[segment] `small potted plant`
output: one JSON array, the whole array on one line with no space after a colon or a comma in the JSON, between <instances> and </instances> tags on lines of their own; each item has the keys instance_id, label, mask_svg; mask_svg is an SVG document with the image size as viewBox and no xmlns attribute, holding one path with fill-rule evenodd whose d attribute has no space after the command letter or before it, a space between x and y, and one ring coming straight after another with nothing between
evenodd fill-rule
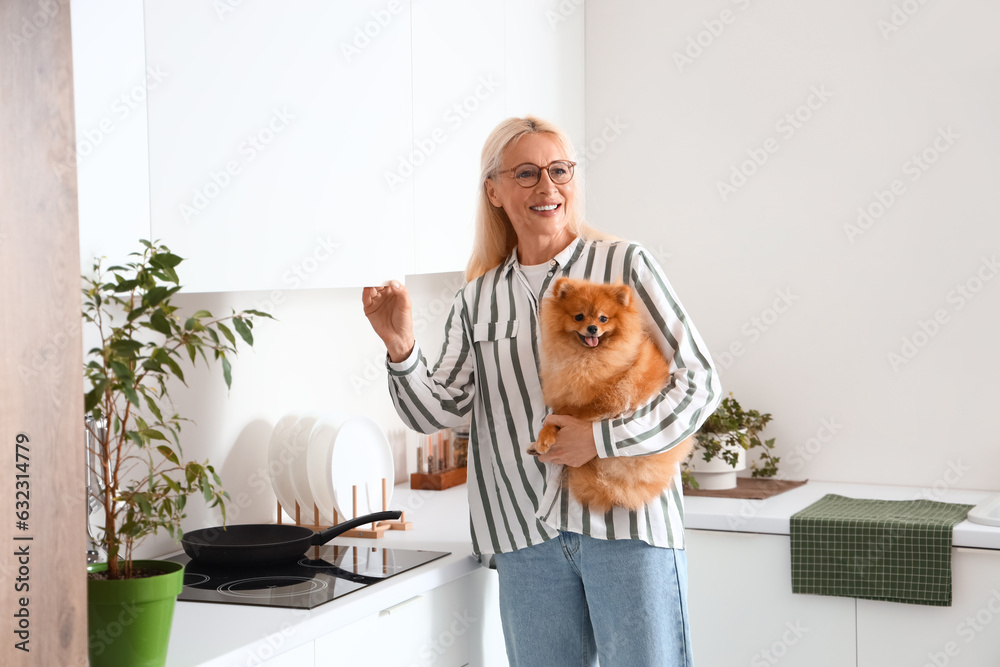
<instances>
[{"instance_id":1,"label":"small potted plant","mask_svg":"<svg viewBox=\"0 0 1000 667\"><path fill-rule=\"evenodd\" d=\"M208 462L183 462L179 434L183 418L173 412L167 390L171 378L185 383L182 365L195 364L200 356L208 366L210 354L220 362L227 387L232 383L229 356L236 354L236 335L252 346L253 317L271 317L252 309L217 318L202 309L184 320L170 301L181 288L175 268L183 261L165 246L143 240L144 252L133 252L134 262L102 269L100 259L94 263L94 277L84 276L83 320L97 327L101 343L85 354L85 406L89 464L96 483L91 500L103 509L104 522L97 539L108 561L88 566L88 604L91 665L163 666L175 601L182 588L183 566L172 561L134 560L133 549L142 539L163 529L179 540L189 498L201 495L210 506L220 506L224 521L227 495L215 470Z\"/></svg>"},{"instance_id":2,"label":"small potted plant","mask_svg":"<svg viewBox=\"0 0 1000 667\"><path fill-rule=\"evenodd\" d=\"M744 410L730 392L696 434L696 443L683 471L684 486L714 490L736 488L736 472L746 469L746 454L750 449L760 448L760 459L751 463L752 476L767 478L777 474L780 458L773 455L774 438L762 440L759 434L772 419L771 413L762 414L755 410Z\"/></svg>"}]
</instances>

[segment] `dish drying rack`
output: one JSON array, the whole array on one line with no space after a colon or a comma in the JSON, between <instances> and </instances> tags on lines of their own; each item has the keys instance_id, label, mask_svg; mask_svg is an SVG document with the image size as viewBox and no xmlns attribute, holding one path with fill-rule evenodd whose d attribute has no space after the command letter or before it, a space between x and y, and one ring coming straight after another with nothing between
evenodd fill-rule
<instances>
[{"instance_id":1,"label":"dish drying rack","mask_svg":"<svg viewBox=\"0 0 1000 667\"><path fill-rule=\"evenodd\" d=\"M398 520L386 520L372 523L369 527L358 527L342 533L341 536L368 539L377 539L382 537L387 530L411 530L413 526L412 522L406 520L405 510ZM320 521L319 507L313 504L313 524L302 523L302 509L296 501L294 511L294 525L302 526L316 531L320 531L330 527ZM382 487L382 511L388 511L387 479L383 477L381 481ZM358 485L352 485L352 518L357 518L357 497ZM277 501L277 524L282 525L283 509L280 501ZM340 524L341 520L336 508L333 508L334 525Z\"/></svg>"}]
</instances>

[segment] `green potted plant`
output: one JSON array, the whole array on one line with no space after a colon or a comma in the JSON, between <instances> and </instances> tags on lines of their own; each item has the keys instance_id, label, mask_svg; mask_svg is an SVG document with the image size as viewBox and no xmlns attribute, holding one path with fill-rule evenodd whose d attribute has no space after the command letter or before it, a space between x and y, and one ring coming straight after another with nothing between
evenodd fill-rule
<instances>
[{"instance_id":1,"label":"green potted plant","mask_svg":"<svg viewBox=\"0 0 1000 667\"><path fill-rule=\"evenodd\" d=\"M210 366L208 354L220 362L227 387L231 385L230 355L236 355L237 335L252 347L253 318L271 316L251 309L217 319L202 309L184 320L170 299L182 288L175 269L183 260L165 246L142 239L143 252L130 253L135 261L105 269L95 260L93 277L84 276L83 319L96 327L101 343L85 354L85 403L89 466L96 483L91 500L103 509L104 522L96 539L107 555L107 562L88 565L88 602L91 665L163 666L165 659L174 605L182 586L183 566L172 561L134 560L134 548L142 539L163 529L179 541L189 497L200 496L211 506L221 507L224 521L226 493L214 468L207 462L183 462L179 435L183 418L173 412L168 393L169 382L174 378L186 384L182 365L196 365L199 356Z\"/></svg>"},{"instance_id":2,"label":"green potted plant","mask_svg":"<svg viewBox=\"0 0 1000 667\"><path fill-rule=\"evenodd\" d=\"M736 472L746 469L746 454L750 449L760 448L759 460L751 463L753 477L772 477L777 474L780 458L773 455L774 439L761 440L760 433L772 419L771 413L762 414L755 410L745 410L730 393L721 403L696 434L696 441L683 472L684 485L695 489L702 488L711 490L736 488Z\"/></svg>"}]
</instances>

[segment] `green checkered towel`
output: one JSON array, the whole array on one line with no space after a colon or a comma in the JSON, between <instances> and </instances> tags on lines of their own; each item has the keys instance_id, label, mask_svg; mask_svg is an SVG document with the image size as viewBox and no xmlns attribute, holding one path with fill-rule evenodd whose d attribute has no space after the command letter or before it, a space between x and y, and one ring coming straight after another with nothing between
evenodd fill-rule
<instances>
[{"instance_id":1,"label":"green checkered towel","mask_svg":"<svg viewBox=\"0 0 1000 667\"><path fill-rule=\"evenodd\" d=\"M954 525L964 520L972 506L923 500L897 501L856 499L830 494L790 517L792 591L798 593L841 596L950 607L952 598L951 565L952 534Z\"/></svg>"}]
</instances>

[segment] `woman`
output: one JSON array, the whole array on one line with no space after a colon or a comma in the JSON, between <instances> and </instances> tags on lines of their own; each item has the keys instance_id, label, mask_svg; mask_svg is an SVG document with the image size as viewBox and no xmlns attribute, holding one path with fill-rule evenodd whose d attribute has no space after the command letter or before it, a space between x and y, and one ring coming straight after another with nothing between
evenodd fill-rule
<instances>
[{"instance_id":1,"label":"woman","mask_svg":"<svg viewBox=\"0 0 1000 667\"><path fill-rule=\"evenodd\" d=\"M716 407L721 391L706 348L653 259L638 245L604 240L582 222L580 180L575 180L572 144L561 130L537 118L508 118L493 131L484 147L475 246L465 275L469 281L456 297L446 323L446 340L436 366L429 368L413 336L411 308L406 289L397 283L363 290L365 313L387 348L390 388L398 414L411 428L427 433L464 423L471 410L468 484L473 546L482 563L494 563L499 574L501 614L510 665L591 665L598 654L601 666L691 665L686 606L686 566L679 480L659 498L635 512L616 507L605 513L592 513L558 483L562 466L580 466L594 457L646 455L665 451L691 435ZM591 424L565 415L547 415L537 370L538 305L555 278L562 275L607 282L622 280L635 289L655 330L655 339L672 363L670 382L649 405L616 419ZM561 427L555 445L539 458L525 453L546 421Z\"/></svg>"}]
</instances>

